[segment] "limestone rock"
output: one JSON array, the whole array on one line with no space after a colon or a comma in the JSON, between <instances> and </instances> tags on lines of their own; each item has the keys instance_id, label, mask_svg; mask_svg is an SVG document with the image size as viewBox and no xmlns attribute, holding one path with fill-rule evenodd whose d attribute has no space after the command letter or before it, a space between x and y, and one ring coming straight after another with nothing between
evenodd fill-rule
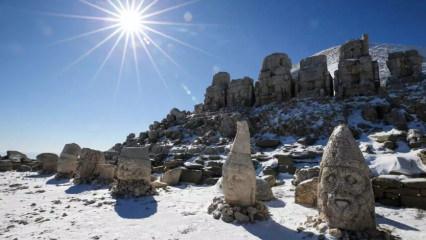
<instances>
[{"instance_id":1,"label":"limestone rock","mask_svg":"<svg viewBox=\"0 0 426 240\"><path fill-rule=\"evenodd\" d=\"M57 173L56 177L62 178L61 177L69 178L73 177L76 172L77 168L78 158L80 154L81 150L80 146L74 143L70 143L65 145L59 157L57 168Z\"/></svg>"},{"instance_id":2,"label":"limestone rock","mask_svg":"<svg viewBox=\"0 0 426 240\"><path fill-rule=\"evenodd\" d=\"M333 94L332 78L327 68L327 57L324 55L317 55L319 56L314 56L303 59L300 63L300 67L298 75L298 79L295 85L295 93L296 97L300 98L311 97L317 97L332 96Z\"/></svg>"},{"instance_id":3,"label":"limestone rock","mask_svg":"<svg viewBox=\"0 0 426 240\"><path fill-rule=\"evenodd\" d=\"M102 152L95 150L87 148L83 148L81 151L80 158L79 156L77 167L76 176L74 180L75 184L86 183L91 183L96 178L97 168L99 164L105 164L105 158Z\"/></svg>"},{"instance_id":4,"label":"limestone rock","mask_svg":"<svg viewBox=\"0 0 426 240\"><path fill-rule=\"evenodd\" d=\"M182 173L182 168L175 168L170 170L169 170L164 173L161 179L161 182L163 182L170 186L173 186L178 184Z\"/></svg>"},{"instance_id":5,"label":"limestone rock","mask_svg":"<svg viewBox=\"0 0 426 240\"><path fill-rule=\"evenodd\" d=\"M266 104L274 102L282 102L290 99L293 95L293 85L292 81L291 70L292 66L291 61L288 56L284 53L275 53L268 56L264 59L261 71L259 75L259 81L256 82L255 87L255 97L257 106Z\"/></svg>"},{"instance_id":6,"label":"limestone rock","mask_svg":"<svg viewBox=\"0 0 426 240\"><path fill-rule=\"evenodd\" d=\"M417 50L410 50L403 52L398 52L390 53L388 57L387 66L389 68L391 75L387 83L388 86L395 87L401 86L403 84L408 83L412 83L417 82L421 80L422 73L422 69L423 57L419 54Z\"/></svg>"},{"instance_id":7,"label":"limestone rock","mask_svg":"<svg viewBox=\"0 0 426 240\"><path fill-rule=\"evenodd\" d=\"M317 203L317 199L318 193L317 188L318 190L318 177L313 177L315 178L308 179L299 183L296 188L295 191L295 203L301 204L304 205L311 207L316 207Z\"/></svg>"},{"instance_id":8,"label":"limestone rock","mask_svg":"<svg viewBox=\"0 0 426 240\"><path fill-rule=\"evenodd\" d=\"M36 156L37 160L41 162L42 166L42 171L40 171L44 174L47 174L56 173L57 169L58 157L59 156L53 153L43 153Z\"/></svg>"},{"instance_id":9,"label":"limestone rock","mask_svg":"<svg viewBox=\"0 0 426 240\"><path fill-rule=\"evenodd\" d=\"M272 192L271 187L267 181L261 178L257 178L256 181L256 200L259 201L269 201L273 199L274 197L273 193Z\"/></svg>"},{"instance_id":10,"label":"limestone rock","mask_svg":"<svg viewBox=\"0 0 426 240\"><path fill-rule=\"evenodd\" d=\"M377 61L373 61L371 56L369 54L369 50L368 35L364 35L360 40L352 40L344 44L340 48L340 56L338 68L335 73L335 77L333 86L336 97L341 98L356 96L372 95L376 94L380 85L380 82L378 70L378 65Z\"/></svg>"},{"instance_id":11,"label":"limestone rock","mask_svg":"<svg viewBox=\"0 0 426 240\"><path fill-rule=\"evenodd\" d=\"M247 122L243 121L241 122L237 122L237 133L233 143L228 157L223 166L223 179L222 183L225 200L227 203L240 206L250 206L254 204L256 199L256 174L251 160L250 141L250 134Z\"/></svg>"},{"instance_id":12,"label":"limestone rock","mask_svg":"<svg viewBox=\"0 0 426 240\"><path fill-rule=\"evenodd\" d=\"M369 177L369 169L359 148L348 127L344 125L339 125L334 130L330 137L324 152L320 166L320 171L318 193L318 204L320 215L328 224L329 228L338 228L346 230L362 231L376 228L375 215L374 195Z\"/></svg>"},{"instance_id":13,"label":"limestone rock","mask_svg":"<svg viewBox=\"0 0 426 240\"><path fill-rule=\"evenodd\" d=\"M229 73L223 72L219 72L214 75L212 85L207 88L205 95L204 106L204 110L212 111L216 111L224 107L226 107L226 99L228 87L230 81L230 77Z\"/></svg>"}]
</instances>

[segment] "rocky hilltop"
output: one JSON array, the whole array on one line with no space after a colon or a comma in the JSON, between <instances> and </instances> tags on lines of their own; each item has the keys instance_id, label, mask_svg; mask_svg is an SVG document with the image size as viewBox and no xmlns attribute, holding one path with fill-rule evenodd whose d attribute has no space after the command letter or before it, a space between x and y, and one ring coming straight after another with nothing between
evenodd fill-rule
<instances>
[{"instance_id":1,"label":"rocky hilltop","mask_svg":"<svg viewBox=\"0 0 426 240\"><path fill-rule=\"evenodd\" d=\"M398 151L406 147L416 150L425 144L426 98L426 86L423 59L419 51L405 47L382 44L377 44L370 47L367 34L360 39L352 40L338 47L334 47L302 60L296 69L286 53L275 53L265 57L257 82L248 77L232 80L229 73L221 72L214 75L211 86L206 89L204 104L196 105L192 112L173 109L163 120L155 122L149 126L149 130L138 134L129 134L123 143L119 143L106 152L107 159L114 164L122 148L141 146L148 147L154 171L159 172L178 166L186 166L185 171L198 171L195 182L214 183L221 175L221 161L229 151L229 145L236 132L236 121L248 120L252 139L252 158L258 166L257 171L260 175L269 173L294 172L296 168L291 164L286 164L284 159L290 159L292 163L304 162L317 163L321 157L324 144L335 126L345 122L363 146L364 152L372 164L376 158L375 152L393 153L398 157ZM393 161L371 168L374 175L390 172ZM373 137L377 135L385 137Z\"/></svg>"}]
</instances>

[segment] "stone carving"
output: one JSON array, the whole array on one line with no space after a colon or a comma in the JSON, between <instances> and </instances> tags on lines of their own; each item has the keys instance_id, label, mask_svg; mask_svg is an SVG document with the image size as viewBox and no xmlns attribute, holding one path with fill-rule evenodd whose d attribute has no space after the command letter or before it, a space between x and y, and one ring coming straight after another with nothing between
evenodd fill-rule
<instances>
[{"instance_id":1,"label":"stone carving","mask_svg":"<svg viewBox=\"0 0 426 240\"><path fill-rule=\"evenodd\" d=\"M390 53L388 57L387 65L391 73L391 76L388 81L386 85L395 86L399 86L405 83L411 83L420 81L422 76L422 67L423 57L419 54L417 50L410 50L403 52L398 52Z\"/></svg>"},{"instance_id":2,"label":"stone carving","mask_svg":"<svg viewBox=\"0 0 426 240\"><path fill-rule=\"evenodd\" d=\"M295 94L297 98L316 97L333 96L332 78L327 68L327 57L324 55L320 55L316 56L310 57L301 60L300 64L300 68L298 76L298 80L295 84Z\"/></svg>"},{"instance_id":3,"label":"stone carving","mask_svg":"<svg viewBox=\"0 0 426 240\"><path fill-rule=\"evenodd\" d=\"M335 96L341 98L355 96L373 95L377 93L380 83L378 65L377 61L373 61L369 53L368 35L364 34L360 40L352 40L344 44L340 48L340 55L338 68L335 72L335 77L333 84Z\"/></svg>"},{"instance_id":4,"label":"stone carving","mask_svg":"<svg viewBox=\"0 0 426 240\"><path fill-rule=\"evenodd\" d=\"M243 79L239 79L233 80L230 82L229 87L227 93L227 106L230 107L251 107L254 103L254 92L253 81L252 79L248 77L244 77Z\"/></svg>"},{"instance_id":5,"label":"stone carving","mask_svg":"<svg viewBox=\"0 0 426 240\"><path fill-rule=\"evenodd\" d=\"M318 205L321 218L325 220L328 224L329 228L336 228L355 231L362 231L376 228L374 202L374 196L371 183L369 179L369 169L359 148L348 127L344 125L338 125L334 130L325 148L322 160L320 166L320 171L318 193Z\"/></svg>"},{"instance_id":6,"label":"stone carving","mask_svg":"<svg viewBox=\"0 0 426 240\"><path fill-rule=\"evenodd\" d=\"M77 169L78 158L80 154L81 150L80 146L74 143L70 143L72 144L66 144L63 149L59 157L57 169L57 173L56 177L61 178L69 178L73 177Z\"/></svg>"},{"instance_id":7,"label":"stone carving","mask_svg":"<svg viewBox=\"0 0 426 240\"><path fill-rule=\"evenodd\" d=\"M41 162L42 166L42 168L41 173L46 174L56 173L57 169L58 157L58 155L51 153L43 153L36 156L37 160Z\"/></svg>"},{"instance_id":8,"label":"stone carving","mask_svg":"<svg viewBox=\"0 0 426 240\"><path fill-rule=\"evenodd\" d=\"M212 85L207 88L205 96L204 105L204 110L212 111L216 111L224 107L226 107L226 102L228 86L230 82L230 77L229 73L225 72L219 72L214 75Z\"/></svg>"},{"instance_id":9,"label":"stone carving","mask_svg":"<svg viewBox=\"0 0 426 240\"><path fill-rule=\"evenodd\" d=\"M237 133L231 148L231 150L226 161L223 166L223 181L222 183L225 201L230 204L240 206L251 206L255 204L256 196L256 174L251 160L250 141L250 135L247 122L243 121L237 123Z\"/></svg>"},{"instance_id":10,"label":"stone carving","mask_svg":"<svg viewBox=\"0 0 426 240\"><path fill-rule=\"evenodd\" d=\"M292 64L290 58L286 54L282 53L275 53L266 57L264 60L261 71L259 77L259 81L256 82L255 87L255 92L256 104L257 106L266 104L274 102L280 102L288 100L293 97L293 85L292 81L291 72Z\"/></svg>"},{"instance_id":11,"label":"stone carving","mask_svg":"<svg viewBox=\"0 0 426 240\"><path fill-rule=\"evenodd\" d=\"M103 153L99 151L90 149L88 148L83 148L81 151L80 157L78 160L76 175L74 181L74 183L78 184L85 183L90 183L97 178L97 169L99 164L105 164L105 158Z\"/></svg>"},{"instance_id":12,"label":"stone carving","mask_svg":"<svg viewBox=\"0 0 426 240\"><path fill-rule=\"evenodd\" d=\"M141 148L137 147L124 147L121 151L118 162L117 174L117 178L114 183L112 189L112 194L119 197L122 196L132 196L136 197L148 195L152 195L156 193L155 189L151 185L151 162L148 156L148 147Z\"/></svg>"}]
</instances>

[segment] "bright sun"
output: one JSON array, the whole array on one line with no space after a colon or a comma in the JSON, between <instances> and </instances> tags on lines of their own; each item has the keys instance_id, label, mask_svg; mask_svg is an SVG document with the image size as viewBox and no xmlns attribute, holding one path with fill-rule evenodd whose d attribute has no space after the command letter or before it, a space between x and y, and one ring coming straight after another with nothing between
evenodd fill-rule
<instances>
[{"instance_id":1,"label":"bright sun","mask_svg":"<svg viewBox=\"0 0 426 240\"><path fill-rule=\"evenodd\" d=\"M126 10L122 10L119 14L119 24L122 31L129 34L133 34L138 32L142 30L143 25L142 24L142 20L143 18L141 12L139 12L135 9L124 9Z\"/></svg>"}]
</instances>

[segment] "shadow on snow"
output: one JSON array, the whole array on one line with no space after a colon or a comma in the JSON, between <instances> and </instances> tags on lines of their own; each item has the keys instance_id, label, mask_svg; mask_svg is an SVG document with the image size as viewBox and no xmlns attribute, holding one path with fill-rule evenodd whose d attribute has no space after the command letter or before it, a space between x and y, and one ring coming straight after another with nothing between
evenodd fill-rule
<instances>
[{"instance_id":1,"label":"shadow on snow","mask_svg":"<svg viewBox=\"0 0 426 240\"><path fill-rule=\"evenodd\" d=\"M270 220L257 222L254 224L248 224L240 225L243 227L250 233L260 239L278 240L287 239L302 239L306 238L306 233L304 234L293 230L283 226L272 219L268 219ZM315 235L311 235L312 239L316 239Z\"/></svg>"},{"instance_id":2,"label":"shadow on snow","mask_svg":"<svg viewBox=\"0 0 426 240\"><path fill-rule=\"evenodd\" d=\"M156 213L157 211L157 202L152 195L139 198L117 198L115 204L114 209L119 216L123 218L130 219L137 219L146 218Z\"/></svg>"}]
</instances>

